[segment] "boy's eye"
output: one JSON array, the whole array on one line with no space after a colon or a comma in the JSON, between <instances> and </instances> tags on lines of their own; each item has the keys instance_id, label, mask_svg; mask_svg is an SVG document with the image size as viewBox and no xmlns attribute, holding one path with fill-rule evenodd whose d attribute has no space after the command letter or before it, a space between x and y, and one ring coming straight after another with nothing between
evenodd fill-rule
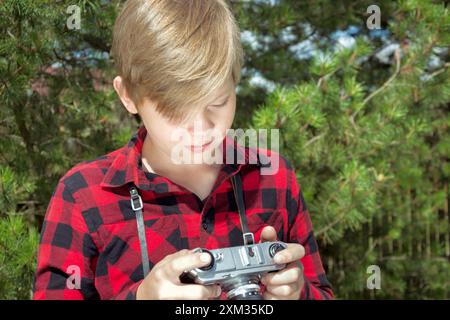
<instances>
[{"instance_id":1,"label":"boy's eye","mask_svg":"<svg viewBox=\"0 0 450 320\"><path fill-rule=\"evenodd\" d=\"M219 108L224 106L227 104L225 103L217 105L211 105L211 107Z\"/></svg>"},{"instance_id":2,"label":"boy's eye","mask_svg":"<svg viewBox=\"0 0 450 320\"><path fill-rule=\"evenodd\" d=\"M218 108L223 107L227 104L228 100L228 98L226 101L220 104L212 105L210 106L213 107Z\"/></svg>"}]
</instances>

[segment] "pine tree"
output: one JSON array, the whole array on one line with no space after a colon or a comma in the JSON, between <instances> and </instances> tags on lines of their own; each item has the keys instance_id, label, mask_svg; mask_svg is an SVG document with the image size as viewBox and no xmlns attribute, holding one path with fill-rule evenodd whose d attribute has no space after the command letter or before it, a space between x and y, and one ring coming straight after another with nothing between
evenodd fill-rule
<instances>
[{"instance_id":1,"label":"pine tree","mask_svg":"<svg viewBox=\"0 0 450 320\"><path fill-rule=\"evenodd\" d=\"M106 86L110 87L111 76L108 72L112 70L108 55L111 31L117 8L117 2L77 1L82 14L82 29L70 30L66 23L69 16L67 9L72 1L25 1L6 0L0 2L0 132L0 271L0 298L29 298L37 248L37 234L36 229L40 229L51 194L60 178L76 163L97 157L124 144L134 130L132 119L124 118L124 114L118 106L112 88L102 90Z\"/></svg>"},{"instance_id":2,"label":"pine tree","mask_svg":"<svg viewBox=\"0 0 450 320\"><path fill-rule=\"evenodd\" d=\"M281 150L294 164L321 245L323 258L338 298L449 298L450 288L448 189L450 145L449 141L450 71L448 62L443 62L435 69L430 68L429 60L437 49L448 48L450 19L445 6L423 1L405 1L400 3L389 25L393 39L402 44L393 54L388 76L379 84L370 83L365 75L367 57L374 54L374 49L365 37L359 37L354 47L317 54L309 69L311 78L291 88L279 86L273 91L263 106L255 112L252 123L255 128L280 128ZM371 264L381 267L382 290L372 291L366 289L367 269Z\"/></svg>"}]
</instances>

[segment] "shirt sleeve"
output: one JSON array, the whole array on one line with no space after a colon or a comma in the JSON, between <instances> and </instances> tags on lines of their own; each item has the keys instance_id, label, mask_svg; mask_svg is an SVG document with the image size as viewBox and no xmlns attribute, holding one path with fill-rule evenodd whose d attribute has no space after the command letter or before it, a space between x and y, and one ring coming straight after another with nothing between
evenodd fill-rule
<instances>
[{"instance_id":1,"label":"shirt sleeve","mask_svg":"<svg viewBox=\"0 0 450 320\"><path fill-rule=\"evenodd\" d=\"M38 258L33 290L33 299L59 300L66 299L77 300L98 298L94 283L94 266L98 251L87 229L82 217L79 205L69 187L65 185L64 181L60 180L47 208L41 232L38 254Z\"/></svg>"},{"instance_id":2,"label":"shirt sleeve","mask_svg":"<svg viewBox=\"0 0 450 320\"><path fill-rule=\"evenodd\" d=\"M68 185L61 178L54 192L47 209L41 233L37 261L37 266L33 286L33 300L96 300L101 298L95 284L95 276L96 266L99 254L99 240L94 234L90 233L81 212L79 203ZM140 282L132 285L115 296L107 298L116 299L135 299L137 290Z\"/></svg>"},{"instance_id":3,"label":"shirt sleeve","mask_svg":"<svg viewBox=\"0 0 450 320\"><path fill-rule=\"evenodd\" d=\"M75 300L88 299L98 299L99 297L94 284L95 264L98 251L91 236L88 231L80 211L80 207L69 187L65 185L64 181L60 180L48 206L42 227L38 252L37 265L33 290L33 299L49 299L54 300L71 299Z\"/></svg>"},{"instance_id":4,"label":"shirt sleeve","mask_svg":"<svg viewBox=\"0 0 450 320\"><path fill-rule=\"evenodd\" d=\"M329 299L333 299L333 294L331 285L327 279L321 260L311 221L308 210L304 201L300 187L297 182L294 170L289 170L288 178L287 199L288 218L289 222L288 242L295 242L301 244L305 249L305 256L300 260L304 267L304 277L305 283L299 299L312 299L316 300Z\"/></svg>"}]
</instances>

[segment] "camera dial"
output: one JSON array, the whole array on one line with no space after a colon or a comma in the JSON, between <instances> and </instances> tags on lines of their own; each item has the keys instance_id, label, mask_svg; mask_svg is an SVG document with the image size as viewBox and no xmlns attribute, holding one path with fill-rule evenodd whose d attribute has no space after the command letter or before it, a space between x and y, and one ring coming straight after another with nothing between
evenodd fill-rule
<instances>
[{"instance_id":1,"label":"camera dial","mask_svg":"<svg viewBox=\"0 0 450 320\"><path fill-rule=\"evenodd\" d=\"M282 244L280 243L273 243L269 248L269 253L272 258L274 257L276 253L285 249L287 248Z\"/></svg>"},{"instance_id":2,"label":"camera dial","mask_svg":"<svg viewBox=\"0 0 450 320\"><path fill-rule=\"evenodd\" d=\"M203 271L207 271L213 268L215 262L215 258L213 254L208 250L203 248L200 248L195 251L197 252L208 253L210 255L211 259L211 260L210 264L203 267L198 268Z\"/></svg>"}]
</instances>

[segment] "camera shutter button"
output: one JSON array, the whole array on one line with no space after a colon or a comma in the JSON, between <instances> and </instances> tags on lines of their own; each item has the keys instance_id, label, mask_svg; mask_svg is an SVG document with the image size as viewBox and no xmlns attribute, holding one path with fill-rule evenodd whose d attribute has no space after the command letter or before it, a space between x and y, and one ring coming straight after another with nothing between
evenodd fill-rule
<instances>
[{"instance_id":1,"label":"camera shutter button","mask_svg":"<svg viewBox=\"0 0 450 320\"><path fill-rule=\"evenodd\" d=\"M279 243L275 243L271 245L270 245L269 249L269 253L272 258L274 257L276 253L285 249L285 248L286 247Z\"/></svg>"},{"instance_id":2,"label":"camera shutter button","mask_svg":"<svg viewBox=\"0 0 450 320\"><path fill-rule=\"evenodd\" d=\"M211 252L209 250L205 249L201 249L202 254L203 253L206 253L210 255L211 256L211 260L210 264L203 267L201 267L198 269L205 271L209 270L213 267L215 262L215 258Z\"/></svg>"}]
</instances>

